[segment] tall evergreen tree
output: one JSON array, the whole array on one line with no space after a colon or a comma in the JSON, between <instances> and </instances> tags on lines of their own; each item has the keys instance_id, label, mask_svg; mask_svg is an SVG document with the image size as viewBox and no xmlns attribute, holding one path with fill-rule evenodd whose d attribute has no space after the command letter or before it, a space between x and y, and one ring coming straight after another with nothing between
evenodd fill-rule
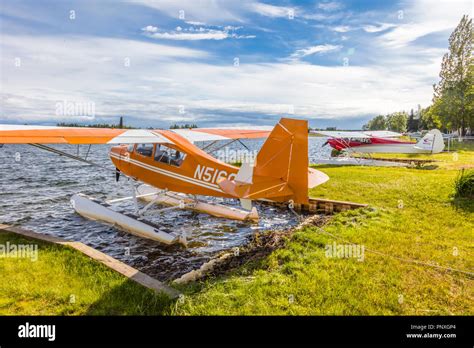
<instances>
[{"instance_id":1,"label":"tall evergreen tree","mask_svg":"<svg viewBox=\"0 0 474 348\"><path fill-rule=\"evenodd\" d=\"M407 121L407 131L410 132L414 132L418 131L419 127L419 119L416 117L413 109L411 109L411 111Z\"/></svg>"}]
</instances>

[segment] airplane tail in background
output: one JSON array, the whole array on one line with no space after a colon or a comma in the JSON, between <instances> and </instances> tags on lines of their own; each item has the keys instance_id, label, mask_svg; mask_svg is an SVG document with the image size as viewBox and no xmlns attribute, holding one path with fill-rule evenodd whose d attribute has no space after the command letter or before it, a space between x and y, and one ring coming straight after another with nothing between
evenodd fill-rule
<instances>
[{"instance_id":1,"label":"airplane tail in background","mask_svg":"<svg viewBox=\"0 0 474 348\"><path fill-rule=\"evenodd\" d=\"M422 138L420 140L415 146L415 148L419 149L424 150L431 153L439 153L443 151L445 145L444 142L442 134L439 130L435 129L434 129L429 132Z\"/></svg>"},{"instance_id":2,"label":"airplane tail in background","mask_svg":"<svg viewBox=\"0 0 474 348\"><path fill-rule=\"evenodd\" d=\"M283 202L292 200L297 204L308 204L308 183L318 182L318 184L325 182L328 178L325 174L308 169L308 121L282 118L272 131L259 152L254 164L244 163L233 181L225 179L219 182L221 190L243 200L266 199ZM313 177L319 173L323 180L315 181Z\"/></svg>"}]
</instances>

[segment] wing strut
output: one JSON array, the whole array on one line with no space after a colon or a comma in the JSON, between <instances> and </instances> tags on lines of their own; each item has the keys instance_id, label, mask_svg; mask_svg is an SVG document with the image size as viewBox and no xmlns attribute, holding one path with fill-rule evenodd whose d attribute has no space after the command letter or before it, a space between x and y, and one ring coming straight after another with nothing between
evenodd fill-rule
<instances>
[{"instance_id":1,"label":"wing strut","mask_svg":"<svg viewBox=\"0 0 474 348\"><path fill-rule=\"evenodd\" d=\"M107 170L111 170L111 168L101 165L83 158L79 156L73 155L65 152L42 144L35 143L31 143L27 145L30 145L38 148L58 155L63 156L94 166L102 168ZM90 147L87 153L88 155L89 153Z\"/></svg>"}]
</instances>

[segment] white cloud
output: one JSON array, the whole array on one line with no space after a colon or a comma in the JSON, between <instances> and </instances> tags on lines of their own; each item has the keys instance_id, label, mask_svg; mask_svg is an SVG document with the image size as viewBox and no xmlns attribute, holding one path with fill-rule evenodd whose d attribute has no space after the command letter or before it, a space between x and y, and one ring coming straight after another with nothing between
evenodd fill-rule
<instances>
[{"instance_id":1,"label":"white cloud","mask_svg":"<svg viewBox=\"0 0 474 348\"><path fill-rule=\"evenodd\" d=\"M392 28L396 26L395 24L387 23L382 23L378 25L366 25L362 26L362 29L367 32L370 33L374 33L379 32Z\"/></svg>"},{"instance_id":2,"label":"white cloud","mask_svg":"<svg viewBox=\"0 0 474 348\"><path fill-rule=\"evenodd\" d=\"M213 29L209 28L192 26L187 28L183 28L180 26L176 27L175 31L167 32L159 32L156 27L150 25L141 29L147 37L157 39L180 40L222 40L230 38L239 39L248 39L255 38L255 35L238 35L235 31L240 29L243 27L227 26L223 27L223 29Z\"/></svg>"},{"instance_id":3,"label":"white cloud","mask_svg":"<svg viewBox=\"0 0 474 348\"><path fill-rule=\"evenodd\" d=\"M158 28L154 26L149 25L147 26L143 28L142 27L142 31L149 33L154 33L158 31Z\"/></svg>"},{"instance_id":4,"label":"white cloud","mask_svg":"<svg viewBox=\"0 0 474 348\"><path fill-rule=\"evenodd\" d=\"M381 39L385 45L391 47L396 48L400 48L406 46L417 39L424 36L437 31L448 29L451 26L441 25L443 26L438 25L431 27L427 26L426 23L412 23L399 26L393 30L383 35Z\"/></svg>"},{"instance_id":5,"label":"white cloud","mask_svg":"<svg viewBox=\"0 0 474 348\"><path fill-rule=\"evenodd\" d=\"M199 23L198 25L205 23L224 23L230 21L242 22L243 20L241 16L242 8L242 2L247 3L251 0L232 1L220 0L182 0L178 1L174 0L126 0L132 4L146 6L152 9L161 11L171 17L194 23Z\"/></svg>"},{"instance_id":6,"label":"white cloud","mask_svg":"<svg viewBox=\"0 0 474 348\"><path fill-rule=\"evenodd\" d=\"M272 18L290 18L298 16L305 19L318 21L323 20L333 20L341 17L341 13L334 10L344 8L339 2L324 2L315 7L323 12L319 13L312 11L304 11L301 7L295 6L278 6L265 3L254 0L242 0L238 1L220 0L182 0L178 1L172 0L126 0L131 3L146 6L164 13L173 18L182 19L188 24L193 25L200 25L219 24L231 22L236 22L243 23L249 21L248 14L253 13ZM184 18L179 16L184 14Z\"/></svg>"},{"instance_id":7,"label":"white cloud","mask_svg":"<svg viewBox=\"0 0 474 348\"><path fill-rule=\"evenodd\" d=\"M332 13L326 13L329 11L317 12L304 10L303 8L299 7L278 6L257 2L250 2L247 7L247 9L262 16L273 18L286 18L291 19L294 17L299 17L307 20L316 21L320 21L335 20L341 18L342 13L338 12Z\"/></svg>"},{"instance_id":8,"label":"white cloud","mask_svg":"<svg viewBox=\"0 0 474 348\"><path fill-rule=\"evenodd\" d=\"M157 39L181 40L221 40L226 39L230 37L228 32L216 30L211 30L202 33L200 32L193 33L187 32L181 32L183 31L174 32L154 33L148 36Z\"/></svg>"},{"instance_id":9,"label":"white cloud","mask_svg":"<svg viewBox=\"0 0 474 348\"><path fill-rule=\"evenodd\" d=\"M291 56L291 58L301 58L306 56L315 54L320 53L325 53L331 51L338 50L343 47L339 45L335 45L326 44L322 45L318 45L309 47L295 51Z\"/></svg>"},{"instance_id":10,"label":"white cloud","mask_svg":"<svg viewBox=\"0 0 474 348\"><path fill-rule=\"evenodd\" d=\"M340 26L331 27L330 29L337 32L344 33L352 30L355 28L352 28L349 26L342 25Z\"/></svg>"},{"instance_id":11,"label":"white cloud","mask_svg":"<svg viewBox=\"0 0 474 348\"><path fill-rule=\"evenodd\" d=\"M54 116L56 101L94 101L98 117L124 115L155 121L159 119L165 124L187 119L201 124L205 120L212 122L211 114L228 113L271 114L277 117L287 113L289 105L294 105L296 117L359 117L363 115L383 113L404 109L408 110L418 104L426 105L430 102L432 94L431 84L436 80L442 54L441 50L421 50L410 57L382 56L375 66L322 66L303 63L297 60L279 63L245 64L235 67L232 60L228 65L218 65L202 60L207 56L205 52L159 44L126 40L77 37L32 37L3 35L1 63L3 88L1 92L2 104L0 119L15 122L55 122L62 118ZM320 45L299 50L300 57L335 50L333 45ZM23 63L18 69L14 65L14 57L20 57ZM179 105L185 105L185 115L179 113ZM129 57L131 65L124 67L124 60ZM258 121L253 114L249 122Z\"/></svg>"},{"instance_id":12,"label":"white cloud","mask_svg":"<svg viewBox=\"0 0 474 348\"><path fill-rule=\"evenodd\" d=\"M187 24L192 25L201 26L199 25L203 26L207 24L203 22L193 21L186 21Z\"/></svg>"},{"instance_id":13,"label":"white cloud","mask_svg":"<svg viewBox=\"0 0 474 348\"><path fill-rule=\"evenodd\" d=\"M290 15L296 16L295 9L290 7L278 6L271 5L257 2L255 3L251 3L249 8L254 12L255 12L263 16L272 17L290 17Z\"/></svg>"},{"instance_id":14,"label":"white cloud","mask_svg":"<svg viewBox=\"0 0 474 348\"><path fill-rule=\"evenodd\" d=\"M334 11L343 8L343 6L341 3L335 2L321 2L323 3L318 3L317 7L325 11Z\"/></svg>"},{"instance_id":15,"label":"white cloud","mask_svg":"<svg viewBox=\"0 0 474 348\"><path fill-rule=\"evenodd\" d=\"M204 51L194 49L126 39L105 38L82 36L26 36L2 34L0 44L2 48L2 53L0 56L2 63L8 66L8 59L13 57L19 57L26 62L30 61L34 63L44 61L49 63L68 64L73 64L79 62L86 64L104 60L103 57L108 57L106 61L128 57L139 58L141 54L158 59L181 58L195 57L200 58L207 57L208 53Z\"/></svg>"},{"instance_id":16,"label":"white cloud","mask_svg":"<svg viewBox=\"0 0 474 348\"><path fill-rule=\"evenodd\" d=\"M295 51L286 62L275 63L247 64L244 58L236 68L231 61L227 64L203 60L210 55L202 50L184 48L152 42L90 37L54 36L24 36L1 34L1 104L0 119L15 122L54 122L60 119L54 115L55 102L62 100L95 102L97 116L127 115L152 121L158 119L169 123L186 119L200 123L224 118L215 116L224 113L256 114L248 122L258 122L258 113L277 115L287 114L288 105L294 105L295 116L311 118L318 116L338 118L384 113L412 108L418 104L425 106L431 102L432 84L438 79L441 57L445 50L418 46L410 43L422 34L449 27L451 31L459 20L466 6L464 1L460 6L442 4L443 10L433 10L425 3L424 14L418 3L413 9L409 3L403 8L405 19L376 38L367 42L361 55L368 52L364 66L325 66L306 64L298 59L311 55L335 52L342 47L332 44L311 46ZM192 22L193 30L180 23L181 31L162 32L158 27L150 25L143 28L145 34L225 35L240 38L235 32L236 27L215 27L205 26L192 20L200 12L186 9L186 19ZM375 21L373 25L362 26L365 21L350 22L351 27L377 33L388 24ZM217 1L215 6L199 19L207 23L220 14L211 10L224 5ZM266 9L267 17L288 15L280 9ZM165 2L153 2L158 7L168 3L168 11L177 17L176 5ZM14 67L15 57L21 58L22 67ZM185 115L179 113L179 105L185 105ZM123 66L125 58L130 59L130 67ZM404 48L391 49L398 43ZM225 120L232 121L234 116L230 116Z\"/></svg>"},{"instance_id":17,"label":"white cloud","mask_svg":"<svg viewBox=\"0 0 474 348\"><path fill-rule=\"evenodd\" d=\"M238 30L244 28L241 26L226 26L225 25L224 30L231 31L231 30L233 31Z\"/></svg>"},{"instance_id":18,"label":"white cloud","mask_svg":"<svg viewBox=\"0 0 474 348\"><path fill-rule=\"evenodd\" d=\"M24 36L3 34L0 46L0 68L3 74L0 81L2 105L0 112L0 118L17 121L16 116L20 115L30 119L55 120L55 103L62 100L81 101L93 101L104 105L111 104L105 108L110 109L116 98L122 98L122 107L129 102L128 91L135 87L134 75L138 70L141 74L145 73L145 67L152 70L161 64L178 59L201 59L208 56L205 51L131 40L74 36ZM16 57L21 62L20 66L15 66ZM133 108L136 103L132 101L129 105Z\"/></svg>"},{"instance_id":19,"label":"white cloud","mask_svg":"<svg viewBox=\"0 0 474 348\"><path fill-rule=\"evenodd\" d=\"M407 2L402 11L402 17L398 26L392 30L380 36L380 41L386 46L396 48L404 47L416 40L426 35L447 30L453 30L459 22L463 14L469 14L472 10L472 0L453 0L455 1L438 0L434 5L432 1L426 0L419 0L415 2Z\"/></svg>"},{"instance_id":20,"label":"white cloud","mask_svg":"<svg viewBox=\"0 0 474 348\"><path fill-rule=\"evenodd\" d=\"M234 33L230 36L233 38L240 39L252 39L256 38L256 35L239 35Z\"/></svg>"},{"instance_id":21,"label":"white cloud","mask_svg":"<svg viewBox=\"0 0 474 348\"><path fill-rule=\"evenodd\" d=\"M340 12L328 14L329 13L318 13L308 12L304 12L299 15L300 17L308 20L317 21L332 21L340 19L343 17L343 14Z\"/></svg>"}]
</instances>

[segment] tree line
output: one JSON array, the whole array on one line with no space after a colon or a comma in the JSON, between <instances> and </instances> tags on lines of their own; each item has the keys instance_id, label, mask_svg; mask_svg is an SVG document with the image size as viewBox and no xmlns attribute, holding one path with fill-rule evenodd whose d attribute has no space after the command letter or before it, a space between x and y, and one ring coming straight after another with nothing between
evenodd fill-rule
<instances>
[{"instance_id":1,"label":"tree line","mask_svg":"<svg viewBox=\"0 0 474 348\"><path fill-rule=\"evenodd\" d=\"M62 127L79 127L102 128L109 128L130 129L134 129L135 127L124 125L123 117L121 116L118 124L99 123L91 124L71 123L61 122L56 124L57 126ZM198 128L197 124L181 124L183 125L176 124L170 125L170 129L187 129ZM156 127L148 127L145 129L156 129Z\"/></svg>"},{"instance_id":2,"label":"tree line","mask_svg":"<svg viewBox=\"0 0 474 348\"><path fill-rule=\"evenodd\" d=\"M128 129L134 129L134 127L123 125L121 126L117 124L100 123L90 124L74 123L60 122L56 124L56 126L61 127L74 127L95 128L109 128Z\"/></svg>"},{"instance_id":3,"label":"tree line","mask_svg":"<svg viewBox=\"0 0 474 348\"><path fill-rule=\"evenodd\" d=\"M119 120L118 124L99 123L91 124L71 123L63 122L57 123L58 128L59 127L80 127L99 128L110 128L129 129L133 129L134 127L124 125L124 120L122 116L121 116Z\"/></svg>"},{"instance_id":4,"label":"tree line","mask_svg":"<svg viewBox=\"0 0 474 348\"><path fill-rule=\"evenodd\" d=\"M170 129L188 129L197 128L199 127L195 124L184 124L180 125L178 124L174 124L170 126Z\"/></svg>"},{"instance_id":5,"label":"tree line","mask_svg":"<svg viewBox=\"0 0 474 348\"><path fill-rule=\"evenodd\" d=\"M474 131L474 60L472 52L474 37L473 24L468 15L464 15L458 25L450 36L449 41L449 51L443 57L438 83L433 85L434 92L431 105L425 108L419 106L415 113L412 108L410 114L404 111L392 113L387 115L378 115L362 127L366 130L390 130L398 132L414 132L436 128L446 133L455 131L463 136Z\"/></svg>"}]
</instances>

